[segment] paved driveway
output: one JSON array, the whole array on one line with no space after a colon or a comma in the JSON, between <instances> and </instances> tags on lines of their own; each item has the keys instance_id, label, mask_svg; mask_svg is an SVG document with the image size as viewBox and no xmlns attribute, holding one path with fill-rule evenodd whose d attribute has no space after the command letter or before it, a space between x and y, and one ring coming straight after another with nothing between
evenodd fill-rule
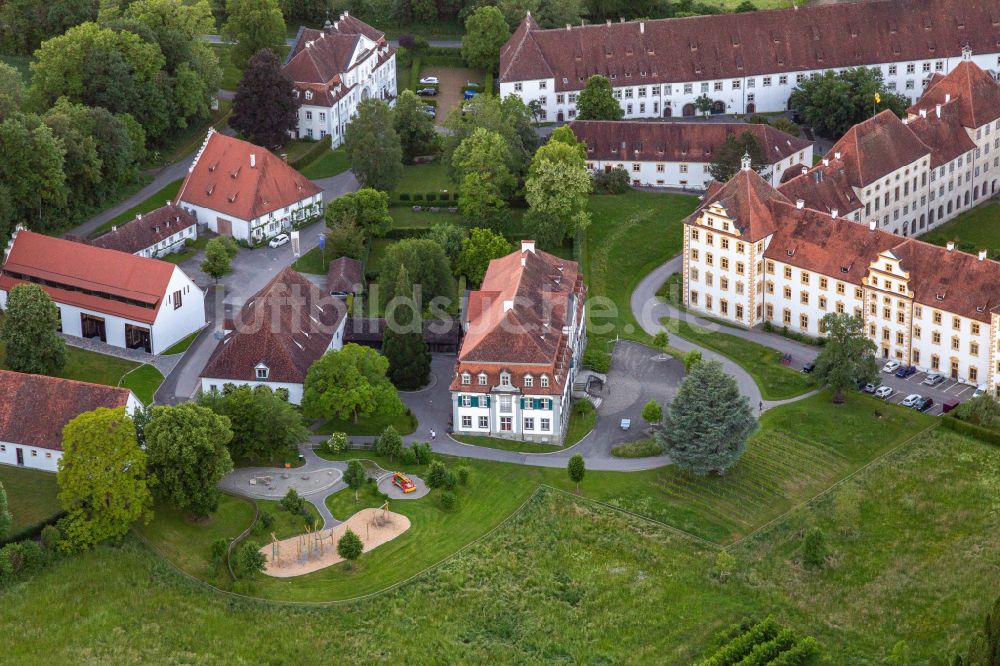
<instances>
[{"instance_id":1,"label":"paved driveway","mask_svg":"<svg viewBox=\"0 0 1000 666\"><path fill-rule=\"evenodd\" d=\"M482 84L483 75L481 71L469 68L437 67L425 67L421 73L421 78L428 76L437 76L440 80L437 97L429 98L437 101L437 111L435 119L435 123L439 124L444 122L450 112L461 105L464 98L463 89L466 83L471 81Z\"/></svg>"},{"instance_id":2,"label":"paved driveway","mask_svg":"<svg viewBox=\"0 0 1000 666\"><path fill-rule=\"evenodd\" d=\"M932 415L941 415L943 403L950 400L956 400L960 402L971 398L976 387L972 385L963 383L948 379L934 386L925 385L921 383L927 378L927 373L919 372L907 378L899 378L888 373L880 373L878 382L893 389L895 393L889 397L887 401L897 405L911 394L916 394L933 399L934 403L926 413Z\"/></svg>"}]
</instances>

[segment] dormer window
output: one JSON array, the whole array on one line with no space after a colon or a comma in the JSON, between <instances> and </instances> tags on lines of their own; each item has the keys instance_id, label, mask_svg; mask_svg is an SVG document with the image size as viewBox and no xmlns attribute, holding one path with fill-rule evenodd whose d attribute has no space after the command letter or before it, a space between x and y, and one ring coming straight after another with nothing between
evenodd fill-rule
<instances>
[{"instance_id":1,"label":"dormer window","mask_svg":"<svg viewBox=\"0 0 1000 666\"><path fill-rule=\"evenodd\" d=\"M502 372L500 376L500 387L511 387L510 379L511 380L510 374L506 372Z\"/></svg>"},{"instance_id":2,"label":"dormer window","mask_svg":"<svg viewBox=\"0 0 1000 666\"><path fill-rule=\"evenodd\" d=\"M486 386L487 384L487 375L484 373L480 373L478 376L478 384L481 386Z\"/></svg>"},{"instance_id":3,"label":"dormer window","mask_svg":"<svg viewBox=\"0 0 1000 666\"><path fill-rule=\"evenodd\" d=\"M533 377L530 375L525 375L523 382L523 384L525 388L529 388L533 386Z\"/></svg>"},{"instance_id":4,"label":"dormer window","mask_svg":"<svg viewBox=\"0 0 1000 666\"><path fill-rule=\"evenodd\" d=\"M308 100L312 100L313 96L313 92L311 90L307 90L305 93L305 99Z\"/></svg>"},{"instance_id":5,"label":"dormer window","mask_svg":"<svg viewBox=\"0 0 1000 666\"><path fill-rule=\"evenodd\" d=\"M467 372L466 372L461 375L461 383L464 385L470 385L471 383L471 375Z\"/></svg>"},{"instance_id":6,"label":"dormer window","mask_svg":"<svg viewBox=\"0 0 1000 666\"><path fill-rule=\"evenodd\" d=\"M293 93L294 98L298 99L300 94L298 90L294 90Z\"/></svg>"},{"instance_id":7,"label":"dormer window","mask_svg":"<svg viewBox=\"0 0 1000 666\"><path fill-rule=\"evenodd\" d=\"M540 386L543 388L548 388L549 384L549 379L547 375L542 375L540 378Z\"/></svg>"},{"instance_id":8,"label":"dormer window","mask_svg":"<svg viewBox=\"0 0 1000 666\"><path fill-rule=\"evenodd\" d=\"M269 375L269 367L260 362L255 368L255 375L258 380L264 380L268 379Z\"/></svg>"}]
</instances>

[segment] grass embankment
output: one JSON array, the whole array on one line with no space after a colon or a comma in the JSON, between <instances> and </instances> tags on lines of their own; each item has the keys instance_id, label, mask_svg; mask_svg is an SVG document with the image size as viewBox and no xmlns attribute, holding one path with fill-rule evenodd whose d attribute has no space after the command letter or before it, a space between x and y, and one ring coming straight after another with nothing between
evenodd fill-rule
<instances>
[{"instance_id":1,"label":"grass embankment","mask_svg":"<svg viewBox=\"0 0 1000 666\"><path fill-rule=\"evenodd\" d=\"M736 362L750 374L757 384L764 400L780 400L797 396L814 389L814 383L809 375L781 363L781 353L774 349L719 330L712 330L680 320L664 318L663 323L672 335L677 335L697 344L720 353Z\"/></svg>"},{"instance_id":2,"label":"grass embankment","mask_svg":"<svg viewBox=\"0 0 1000 666\"><path fill-rule=\"evenodd\" d=\"M155 556L132 539L58 561L28 583L0 591L0 625L19 628L5 644L5 658L13 663L94 661L160 663L194 652L203 661L259 661L262 655L279 654L290 663L310 663L333 649L359 663L376 661L530 663L553 661L624 663L694 663L712 646L717 632L747 615L769 615L796 632L816 637L836 664L884 665L897 641L907 641L910 663L950 662L979 628L995 595L1000 534L996 529L996 496L1000 478L995 447L938 430L921 438L731 551L737 560L731 578L722 584L712 576L716 550L661 527L555 493L542 494L494 535L407 586L356 604L305 608L234 602L171 573ZM831 552L826 570L805 570L797 560L803 533L815 525L824 529ZM403 537L361 557L355 574L341 574L355 581L375 567L379 551L414 549ZM181 554L199 551L202 543L186 529L176 537ZM65 599L87 599L87 613L66 613ZM476 492L476 485L461 490L456 519L465 525L463 498ZM362 505L347 502L336 511L343 515ZM378 627L378 645L371 643L372 627ZM246 631L247 626L267 627L268 631ZM398 500L392 510L406 510Z\"/></svg>"},{"instance_id":3,"label":"grass embankment","mask_svg":"<svg viewBox=\"0 0 1000 666\"><path fill-rule=\"evenodd\" d=\"M959 250L975 253L982 249L987 249L990 257L995 259L1000 253L1000 203L994 200L990 200L966 212L945 224L920 236L920 240L944 247L948 241L955 241Z\"/></svg>"},{"instance_id":4,"label":"grass embankment","mask_svg":"<svg viewBox=\"0 0 1000 666\"><path fill-rule=\"evenodd\" d=\"M176 202L177 196L184 179L179 179L168 184L145 200L101 225L91 233L91 237L96 237L108 231L114 226L120 226L135 219L138 214L145 214L162 207L169 201Z\"/></svg>"},{"instance_id":5,"label":"grass embankment","mask_svg":"<svg viewBox=\"0 0 1000 666\"><path fill-rule=\"evenodd\" d=\"M171 346L162 353L164 355L168 355L179 354L185 352L197 338L202 331L200 330L193 333Z\"/></svg>"},{"instance_id":6,"label":"grass embankment","mask_svg":"<svg viewBox=\"0 0 1000 666\"><path fill-rule=\"evenodd\" d=\"M589 204L592 221L585 234L586 244L583 253L584 274L590 301L587 313L589 344L603 348L606 343L619 337L649 344L653 339L642 331L631 312L630 298L637 284L652 270L679 252L682 244L682 219L694 210L698 202L695 196L630 192L622 195L591 196ZM609 299L611 303L595 301L597 297Z\"/></svg>"},{"instance_id":7,"label":"grass embankment","mask_svg":"<svg viewBox=\"0 0 1000 666\"><path fill-rule=\"evenodd\" d=\"M410 412L398 416L377 416L361 419L356 423L350 420L330 419L314 430L316 434L327 435L337 432L343 432L350 436L379 436L390 424L402 435L411 435L417 428L417 419Z\"/></svg>"},{"instance_id":8,"label":"grass embankment","mask_svg":"<svg viewBox=\"0 0 1000 666\"><path fill-rule=\"evenodd\" d=\"M320 156L299 171L307 178L312 179L318 179L331 177L339 174L349 169L351 165L346 155L346 150L342 146L334 150L326 151Z\"/></svg>"},{"instance_id":9,"label":"grass embankment","mask_svg":"<svg viewBox=\"0 0 1000 666\"><path fill-rule=\"evenodd\" d=\"M58 488L56 474L37 470L0 465L0 483L6 492L8 503L8 510L13 520L8 533L12 534L31 526L37 524L59 512L61 508L57 498Z\"/></svg>"},{"instance_id":10,"label":"grass embankment","mask_svg":"<svg viewBox=\"0 0 1000 666\"><path fill-rule=\"evenodd\" d=\"M151 403L154 394L164 378L156 368L147 364L140 364L123 359L81 349L67 345L66 365L54 376L110 386L123 386L132 390L140 400L147 404ZM7 368L2 361L5 357L5 345L0 341L0 368Z\"/></svg>"}]
</instances>

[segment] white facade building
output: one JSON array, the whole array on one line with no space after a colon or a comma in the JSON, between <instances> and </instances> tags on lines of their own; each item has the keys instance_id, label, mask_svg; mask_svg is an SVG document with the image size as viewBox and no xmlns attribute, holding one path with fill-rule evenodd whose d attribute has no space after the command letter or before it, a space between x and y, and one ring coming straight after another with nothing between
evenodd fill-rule
<instances>
[{"instance_id":1,"label":"white facade building","mask_svg":"<svg viewBox=\"0 0 1000 666\"><path fill-rule=\"evenodd\" d=\"M4 398L0 411L0 464L36 469L51 472L58 471L58 462L62 455L62 430L67 423L81 414L102 407L111 409L122 408L131 415L141 408L141 403L129 389L95 384L39 375L0 370L0 393Z\"/></svg>"},{"instance_id":2,"label":"white facade building","mask_svg":"<svg viewBox=\"0 0 1000 666\"><path fill-rule=\"evenodd\" d=\"M165 206L145 214L139 214L132 220L120 226L113 226L109 231L90 242L93 246L116 250L149 258L160 258L169 254L184 251L189 241L193 243L197 238L197 222L193 216L182 208L167 201Z\"/></svg>"},{"instance_id":3,"label":"white facade building","mask_svg":"<svg viewBox=\"0 0 1000 666\"><path fill-rule=\"evenodd\" d=\"M330 135L333 149L342 144L346 125L355 114L359 103L368 98L391 100L397 95L395 49L389 46L381 32L344 12L334 24L328 21L322 30L301 27L281 71L295 83L297 97L300 102L298 127L294 138L318 140Z\"/></svg>"},{"instance_id":4,"label":"white facade building","mask_svg":"<svg viewBox=\"0 0 1000 666\"><path fill-rule=\"evenodd\" d=\"M46 291L59 310L60 332L72 336L96 339L114 346L160 354L172 345L205 326L204 293L180 268L173 264L39 234L18 228L8 245L0 279L0 307L6 307L9 291L19 284L37 284Z\"/></svg>"},{"instance_id":5,"label":"white facade building","mask_svg":"<svg viewBox=\"0 0 1000 666\"><path fill-rule=\"evenodd\" d=\"M539 102L543 121L567 121L576 118L576 98L591 75L607 76L628 119L696 115L696 99L705 94L713 100L713 113L744 114L785 111L793 88L806 78L825 72L861 66L879 68L890 89L915 100L932 75L949 73L961 60L962 46L972 47L974 62L984 69L998 69L1000 52L1000 24L994 4L964 0L869 0L862 2L813 5L788 9L579 26L542 30L529 14L500 52L500 96L515 94L526 103Z\"/></svg>"},{"instance_id":6,"label":"white facade building","mask_svg":"<svg viewBox=\"0 0 1000 666\"><path fill-rule=\"evenodd\" d=\"M465 335L451 385L453 430L457 434L480 435L556 444L563 439L570 418L572 385L586 343L584 302L586 289L576 263L536 250L534 241L525 240L519 251L491 261L480 290L470 293L466 312Z\"/></svg>"},{"instance_id":7,"label":"white facade building","mask_svg":"<svg viewBox=\"0 0 1000 666\"><path fill-rule=\"evenodd\" d=\"M615 121L573 121L569 126L587 149L587 167L591 172L606 171L616 168L625 169L633 186L681 188L703 190L713 178L708 169L730 136L738 137L744 133L752 134L763 151L763 162L760 166L760 174L772 185L777 186L788 168L796 171L813 162L813 143L787 134L767 125L758 124Z\"/></svg>"}]
</instances>

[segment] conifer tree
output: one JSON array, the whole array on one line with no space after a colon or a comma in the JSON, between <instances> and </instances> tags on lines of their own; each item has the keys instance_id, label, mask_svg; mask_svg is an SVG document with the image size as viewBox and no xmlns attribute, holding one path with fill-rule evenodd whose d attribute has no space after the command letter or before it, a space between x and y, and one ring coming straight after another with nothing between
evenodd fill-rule
<instances>
[{"instance_id":1,"label":"conifer tree","mask_svg":"<svg viewBox=\"0 0 1000 666\"><path fill-rule=\"evenodd\" d=\"M385 335L382 352L389 361L388 377L398 389L409 390L420 388L428 383L430 375L430 354L423 336L423 326L420 305L413 300L413 289L406 267L401 267L396 277L394 296L386 312L387 316Z\"/></svg>"}]
</instances>

